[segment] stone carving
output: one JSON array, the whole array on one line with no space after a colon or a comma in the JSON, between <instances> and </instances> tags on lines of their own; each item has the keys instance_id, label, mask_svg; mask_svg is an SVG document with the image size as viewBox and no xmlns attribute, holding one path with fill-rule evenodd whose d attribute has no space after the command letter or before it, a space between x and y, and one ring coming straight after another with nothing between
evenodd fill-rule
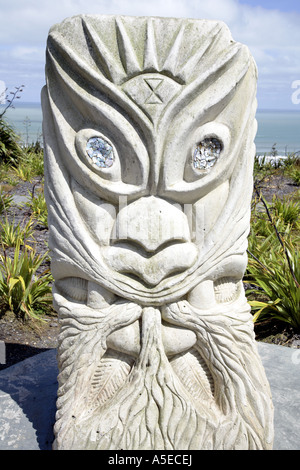
<instances>
[{"instance_id":1,"label":"stone carving","mask_svg":"<svg viewBox=\"0 0 300 470\"><path fill-rule=\"evenodd\" d=\"M227 27L221 22L182 19L83 15L69 19L51 29L48 40L46 73L47 84L42 93L44 120L46 195L48 205L55 306L61 322L58 355L60 373L54 449L270 449L273 441L273 412L269 386L255 345L252 320L241 283L247 262L246 250L249 226L256 111L256 67L246 47L233 41Z\"/></svg>"}]
</instances>

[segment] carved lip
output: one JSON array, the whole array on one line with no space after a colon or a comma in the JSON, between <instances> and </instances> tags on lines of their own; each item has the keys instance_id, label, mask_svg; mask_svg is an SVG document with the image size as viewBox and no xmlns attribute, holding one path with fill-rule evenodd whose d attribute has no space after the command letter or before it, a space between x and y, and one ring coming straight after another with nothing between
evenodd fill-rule
<instances>
[{"instance_id":1,"label":"carved lip","mask_svg":"<svg viewBox=\"0 0 300 470\"><path fill-rule=\"evenodd\" d=\"M147 258L143 256L137 251L133 250L129 245L107 247L103 249L103 259L110 268L119 273L124 274L129 274L137 277L150 286L156 286L164 279L172 275L180 273L191 267L196 262L198 254L197 247L192 243L177 243L167 247Z\"/></svg>"}]
</instances>

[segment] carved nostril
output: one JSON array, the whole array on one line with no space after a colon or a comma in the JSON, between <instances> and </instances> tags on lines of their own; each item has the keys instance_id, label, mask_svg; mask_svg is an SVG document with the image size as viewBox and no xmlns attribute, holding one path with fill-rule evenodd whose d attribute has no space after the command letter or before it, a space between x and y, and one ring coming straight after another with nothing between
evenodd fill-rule
<instances>
[{"instance_id":1,"label":"carved nostril","mask_svg":"<svg viewBox=\"0 0 300 470\"><path fill-rule=\"evenodd\" d=\"M113 233L117 233L115 243L124 242L141 247L148 253L156 252L174 243L185 243L190 241L190 234L188 221L186 216L182 211L180 205L174 205L162 199L152 196L142 198L121 209L117 217Z\"/></svg>"}]
</instances>

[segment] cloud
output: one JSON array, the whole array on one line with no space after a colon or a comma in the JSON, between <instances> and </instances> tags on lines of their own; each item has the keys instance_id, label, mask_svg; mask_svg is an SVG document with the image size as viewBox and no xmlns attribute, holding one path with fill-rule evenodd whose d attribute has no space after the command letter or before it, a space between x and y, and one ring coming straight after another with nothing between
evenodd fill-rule
<instances>
[{"instance_id":1,"label":"cloud","mask_svg":"<svg viewBox=\"0 0 300 470\"><path fill-rule=\"evenodd\" d=\"M54 0L50 2L45 0L10 0L6 5L0 31L0 79L5 80L8 87L16 85L16 79L27 78L26 90L33 88L27 75L35 74L34 87L39 82L42 87L44 80L44 53L48 32L51 26L67 17L83 13L96 14L117 14L143 16L165 16L216 19L224 21L229 27L235 40L247 44L257 63L259 72L259 92L264 104L264 90L272 84L272 91L278 88L278 96L290 106L291 83L300 77L300 13L282 11L243 4L238 0L212 0L205 2L197 0ZM275 98L271 98L270 105L275 105Z\"/></svg>"}]
</instances>

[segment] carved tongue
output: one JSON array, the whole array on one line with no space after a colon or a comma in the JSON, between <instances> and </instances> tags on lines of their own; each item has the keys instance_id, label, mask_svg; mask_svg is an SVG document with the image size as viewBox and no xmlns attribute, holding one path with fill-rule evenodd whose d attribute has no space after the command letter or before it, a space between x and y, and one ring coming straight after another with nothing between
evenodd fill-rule
<instances>
[{"instance_id":1,"label":"carved tongue","mask_svg":"<svg viewBox=\"0 0 300 470\"><path fill-rule=\"evenodd\" d=\"M137 361L136 368L139 368L145 371L149 367L156 373L161 361L168 361L163 347L161 329L161 315L159 310L152 307L148 307L143 310L142 318L141 339L141 350Z\"/></svg>"}]
</instances>

